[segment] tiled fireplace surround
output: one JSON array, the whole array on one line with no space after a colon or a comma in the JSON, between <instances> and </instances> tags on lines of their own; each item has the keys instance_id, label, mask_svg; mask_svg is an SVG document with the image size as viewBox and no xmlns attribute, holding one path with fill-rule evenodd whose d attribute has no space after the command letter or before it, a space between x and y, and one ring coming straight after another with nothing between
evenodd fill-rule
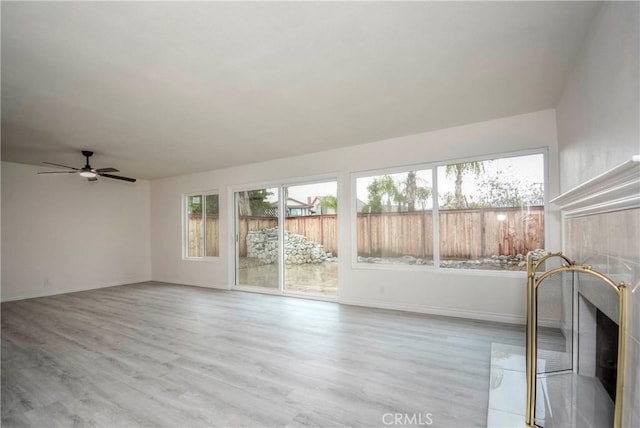
<instances>
[{"instance_id":1,"label":"tiled fireplace surround","mask_svg":"<svg viewBox=\"0 0 640 428\"><path fill-rule=\"evenodd\" d=\"M628 316L626 338L626 364L624 376L623 413L622 427L640 427L640 206L640 159L635 157L632 161L581 186L583 190L576 193L589 194L577 203L572 204L560 204L563 214L563 231L564 253L579 264L591 265L596 269L616 281L624 281L629 288L628 301ZM587 299L606 312L610 312L612 308L602 308L612 299L608 289L600 287L601 293L584 290L579 299Z\"/></svg>"}]
</instances>

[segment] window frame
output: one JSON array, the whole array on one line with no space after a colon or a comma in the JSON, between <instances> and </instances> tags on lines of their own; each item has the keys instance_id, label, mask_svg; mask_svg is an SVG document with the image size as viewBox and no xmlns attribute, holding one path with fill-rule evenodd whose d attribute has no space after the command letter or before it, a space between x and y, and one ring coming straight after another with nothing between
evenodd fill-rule
<instances>
[{"instance_id":1,"label":"window frame","mask_svg":"<svg viewBox=\"0 0 640 428\"><path fill-rule=\"evenodd\" d=\"M351 267L355 270L391 270L447 273L476 275L521 277L523 271L496 270L484 269L470 269L450 267L444 268L440 266L440 231L438 177L438 168L453 164L472 162L477 162L535 155L543 155L543 210L545 219L549 218L548 196L549 188L549 147L540 147L529 149L497 153L413 164L399 165L374 169L357 171L350 174L350 199L351 253ZM433 222L432 226L433 242L433 265L426 265L376 264L358 262L357 233L357 179L362 178L394 174L430 169L432 173L432 214ZM545 221L543 233L545 246L549 244L549 221Z\"/></svg>"},{"instance_id":2,"label":"window frame","mask_svg":"<svg viewBox=\"0 0 640 428\"><path fill-rule=\"evenodd\" d=\"M210 190L208 191L186 193L182 195L182 254L182 259L192 261L212 261L219 260L222 248L220 244L220 230L218 222L218 246L219 250L217 256L206 256L207 245L206 216L206 197L214 195L218 197L218 216L220 216L220 204L221 198L218 190ZM188 213L189 199L194 196L200 196L202 203L202 216L201 220L203 233L201 243L201 253L204 256L189 256L189 217Z\"/></svg>"}]
</instances>

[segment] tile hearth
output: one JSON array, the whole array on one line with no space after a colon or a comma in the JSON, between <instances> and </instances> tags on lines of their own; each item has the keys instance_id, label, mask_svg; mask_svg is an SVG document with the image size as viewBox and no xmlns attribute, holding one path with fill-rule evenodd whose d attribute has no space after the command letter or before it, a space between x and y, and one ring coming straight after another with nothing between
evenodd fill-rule
<instances>
[{"instance_id":1,"label":"tile hearth","mask_svg":"<svg viewBox=\"0 0 640 428\"><path fill-rule=\"evenodd\" d=\"M538 375L536 417L539 422L544 420L543 427L579 427L592 428L610 426L613 419L614 404L598 380L593 378L565 372L560 374ZM487 423L487 428L506 428L525 427L526 386L525 347L493 343L491 357L489 404ZM538 358L538 368L543 371L548 361L564 357L554 354L565 354L560 352L546 351L545 358Z\"/></svg>"}]
</instances>

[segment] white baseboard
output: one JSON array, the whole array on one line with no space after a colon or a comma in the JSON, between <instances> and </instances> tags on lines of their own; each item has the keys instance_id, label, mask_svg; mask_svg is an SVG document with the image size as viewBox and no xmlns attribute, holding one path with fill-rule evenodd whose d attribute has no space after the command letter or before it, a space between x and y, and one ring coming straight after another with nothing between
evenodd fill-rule
<instances>
[{"instance_id":1,"label":"white baseboard","mask_svg":"<svg viewBox=\"0 0 640 428\"><path fill-rule=\"evenodd\" d=\"M496 313L436 307L414 304L400 303L366 299L357 299L340 297L337 301L342 304L395 310L428 314L469 319L522 325L526 324L526 316L522 315Z\"/></svg>"},{"instance_id":2,"label":"white baseboard","mask_svg":"<svg viewBox=\"0 0 640 428\"><path fill-rule=\"evenodd\" d=\"M149 278L133 278L135 279L125 280L114 282L108 282L86 285L71 287L47 289L41 289L31 290L27 292L14 295L6 295L0 291L1 296L0 301L5 302L20 300L43 297L64 294L90 290L111 287L124 285L149 281Z\"/></svg>"}]
</instances>

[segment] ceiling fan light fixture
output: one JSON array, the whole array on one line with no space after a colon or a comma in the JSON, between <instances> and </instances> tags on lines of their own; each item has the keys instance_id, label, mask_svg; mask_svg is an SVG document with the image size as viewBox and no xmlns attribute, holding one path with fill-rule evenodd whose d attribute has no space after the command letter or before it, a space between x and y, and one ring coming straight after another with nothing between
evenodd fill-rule
<instances>
[{"instance_id":1,"label":"ceiling fan light fixture","mask_svg":"<svg viewBox=\"0 0 640 428\"><path fill-rule=\"evenodd\" d=\"M55 163L47 162L42 162L45 164L67 169L64 171L48 171L38 172L38 174L42 174L77 173L82 177L87 178L89 182L96 182L98 176L135 183L136 179L112 174L110 173L117 172L120 170L110 167L95 169L89 164L89 158L93 155L92 151L83 150L82 153L86 160L85 166L81 168L77 168Z\"/></svg>"}]
</instances>

